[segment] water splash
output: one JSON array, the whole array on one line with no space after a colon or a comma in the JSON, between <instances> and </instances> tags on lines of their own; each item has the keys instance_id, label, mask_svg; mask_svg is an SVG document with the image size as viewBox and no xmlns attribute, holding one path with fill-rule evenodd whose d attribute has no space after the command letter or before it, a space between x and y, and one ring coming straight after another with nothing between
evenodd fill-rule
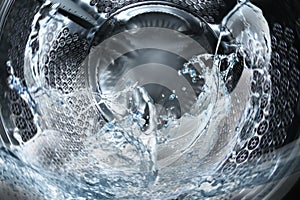
<instances>
[{"instance_id":1,"label":"water splash","mask_svg":"<svg viewBox=\"0 0 300 200\"><path fill-rule=\"evenodd\" d=\"M34 116L34 122L38 128L36 136L26 144L15 129L14 137L21 145L12 148L13 152L5 148L2 149L0 162L9 164L2 165L3 179L8 182L13 174L19 176L18 185L48 199L77 198L93 199L152 198L158 199L175 198L181 195L194 194L198 197L218 195L228 189L233 190L241 187L240 183L226 184L230 178L219 177L218 170L225 158L236 153L248 140L240 135L244 126L257 128L258 124L254 119L257 115L259 104L250 100L252 96L259 98L267 96L267 102L270 102L271 96L270 92L251 91L250 85L258 75L267 83L271 83L268 68L270 57L270 43L269 30L261 12L253 5L245 1L240 3L225 17L220 26L218 43L215 54L203 54L194 56L178 70L178 76L188 76L194 84L200 84L200 93L188 112L179 118L170 106L166 113L159 114L159 108L145 88L140 86L135 82L129 82L124 89L108 93L96 93L90 88L82 88L69 93L63 93L59 89L50 87L45 78L43 61L45 37L50 24L55 21L58 30L69 24L71 20L54 15L59 7L46 3L42 6L33 23L34 27L30 36L25 57L25 74L26 86L14 75L12 63L7 64L10 73L8 84L29 106ZM91 42L93 30L89 30L81 35ZM168 101L176 101L178 90L167 96ZM225 37L231 37L230 42L226 42ZM222 46L225 52L219 52ZM76 127L75 129L67 127L70 125ZM236 76L235 71L242 71ZM184 93L188 88L182 87ZM109 109L110 115L105 114ZM58 31L52 33L58 35ZM57 121L69 123L57 123Z\"/></svg>"}]
</instances>

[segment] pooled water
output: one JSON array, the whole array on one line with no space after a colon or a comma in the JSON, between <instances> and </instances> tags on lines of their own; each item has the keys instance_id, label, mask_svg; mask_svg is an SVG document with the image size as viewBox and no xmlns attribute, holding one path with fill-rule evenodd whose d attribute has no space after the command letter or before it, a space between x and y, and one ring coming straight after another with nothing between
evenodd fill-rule
<instances>
[{"instance_id":1,"label":"pooled water","mask_svg":"<svg viewBox=\"0 0 300 200\"><path fill-rule=\"evenodd\" d=\"M239 3L223 20L219 26L212 26L220 38L215 52L195 55L177 71L177 78L188 76L194 84L198 85L199 94L192 102L187 112L179 117L174 102L181 98L181 94L190 90L183 86L169 94L165 93L159 94L165 99L166 111L154 100L146 88L142 86L135 80L128 80L116 90L106 90L96 92L84 82L83 86L65 93L60 88L52 87L46 80L43 54L48 51L44 44L50 35L46 32L54 26L52 35L58 35L60 30L71 21L64 16L53 18L58 5L50 6L49 2L44 4L34 18L32 31L27 44L24 65L26 85L14 75L13 66L9 60L7 64L10 75L7 81L10 88L19 94L22 99L28 104L34 116L34 122L37 128L37 135L28 142L23 141L16 127L13 136L21 145L1 149L1 179L14 189L14 182L27 193L28 198L65 199L79 198L86 199L166 199L189 194L198 198L222 194L226 190L231 191L243 187L241 183L226 184L225 177L219 177L219 169L228 155L232 155L247 142L246 138L239 135L244 126L257 128L258 124L255 120L259 107L259 101L252 101L252 97L267 98L267 105L272 98L270 91L253 91L250 85L257 84L256 77L260 77L265 81L258 84L268 84L272 86L268 68L271 54L269 29L261 11L247 1ZM91 41L96 30L90 30L82 33L87 41ZM99 80L99 84L111 79L112 75L106 72L98 77L105 77L105 81ZM238 81L234 74L237 69L241 71ZM230 42L225 38L231 38ZM220 51L221 46L225 49ZM236 69L238 63L240 68Z\"/></svg>"}]
</instances>

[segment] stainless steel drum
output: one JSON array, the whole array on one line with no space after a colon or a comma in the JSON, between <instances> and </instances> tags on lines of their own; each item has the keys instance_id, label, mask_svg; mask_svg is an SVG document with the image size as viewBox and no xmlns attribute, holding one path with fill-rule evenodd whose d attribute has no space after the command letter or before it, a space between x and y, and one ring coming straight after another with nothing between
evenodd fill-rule
<instances>
[{"instance_id":1,"label":"stainless steel drum","mask_svg":"<svg viewBox=\"0 0 300 200\"><path fill-rule=\"evenodd\" d=\"M0 124L1 142L0 162L1 198L10 199L220 199L281 199L297 179L300 165L299 149L300 117L299 85L300 73L299 60L300 40L300 2L295 0L134 0L0 0Z\"/></svg>"}]
</instances>

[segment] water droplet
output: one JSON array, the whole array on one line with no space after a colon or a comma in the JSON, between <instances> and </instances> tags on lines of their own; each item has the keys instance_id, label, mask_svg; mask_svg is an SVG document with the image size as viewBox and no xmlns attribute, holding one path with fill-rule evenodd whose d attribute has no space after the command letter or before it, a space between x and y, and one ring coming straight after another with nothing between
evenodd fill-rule
<instances>
[{"instance_id":1,"label":"water droplet","mask_svg":"<svg viewBox=\"0 0 300 200\"><path fill-rule=\"evenodd\" d=\"M175 94L171 94L169 97L169 100L172 101L176 98L176 95Z\"/></svg>"}]
</instances>

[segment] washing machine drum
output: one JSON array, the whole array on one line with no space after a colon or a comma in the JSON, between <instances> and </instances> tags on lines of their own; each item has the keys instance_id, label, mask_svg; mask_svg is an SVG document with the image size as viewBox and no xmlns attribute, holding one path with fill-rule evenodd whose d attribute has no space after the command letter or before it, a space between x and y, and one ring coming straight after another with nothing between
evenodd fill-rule
<instances>
[{"instance_id":1,"label":"washing machine drum","mask_svg":"<svg viewBox=\"0 0 300 200\"><path fill-rule=\"evenodd\" d=\"M2 194L28 199L36 198L53 199L71 198L94 199L147 199L264 198L282 197L275 191L288 191L287 177L294 177L299 167L299 153L300 110L299 97L300 3L296 0L243 0L169 0L165 1L117 0L29 0L23 1L3 0L0 5L0 63L1 171Z\"/></svg>"}]
</instances>

